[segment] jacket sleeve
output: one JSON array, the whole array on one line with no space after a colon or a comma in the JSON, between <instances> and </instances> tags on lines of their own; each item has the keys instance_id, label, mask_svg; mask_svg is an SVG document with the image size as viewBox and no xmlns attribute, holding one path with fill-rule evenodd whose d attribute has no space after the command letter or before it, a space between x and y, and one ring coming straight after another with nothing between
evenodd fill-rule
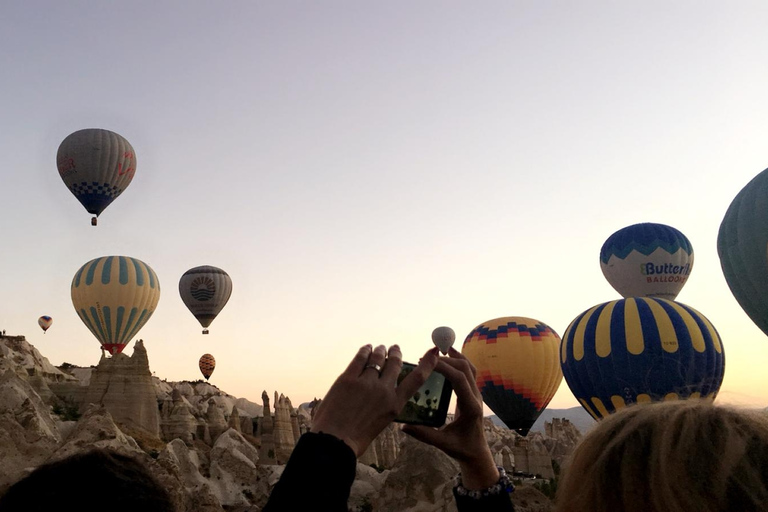
<instances>
[{"instance_id":1,"label":"jacket sleeve","mask_svg":"<svg viewBox=\"0 0 768 512\"><path fill-rule=\"evenodd\" d=\"M485 496L479 499L475 499L468 496L464 496L457 494L455 487L453 491L456 502L458 512L514 512L514 508L509 493L503 492L500 494Z\"/></svg>"},{"instance_id":2,"label":"jacket sleeve","mask_svg":"<svg viewBox=\"0 0 768 512\"><path fill-rule=\"evenodd\" d=\"M356 472L356 456L348 445L334 436L322 433L307 433L302 435L292 453L278 482L272 491L263 512L321 511L328 512L348 512L347 503Z\"/></svg>"}]
</instances>

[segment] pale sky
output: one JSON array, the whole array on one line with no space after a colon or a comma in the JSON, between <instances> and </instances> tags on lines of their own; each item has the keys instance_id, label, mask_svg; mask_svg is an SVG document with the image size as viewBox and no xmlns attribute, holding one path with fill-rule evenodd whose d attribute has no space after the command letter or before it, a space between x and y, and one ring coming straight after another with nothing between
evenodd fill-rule
<instances>
[{"instance_id":1,"label":"pale sky","mask_svg":"<svg viewBox=\"0 0 768 512\"><path fill-rule=\"evenodd\" d=\"M0 297L0 329L24 336L54 363L97 364L100 346L75 313L70 297L71 278L83 263L105 254L139 257L155 270L163 288L157 311L141 331L154 373L169 380L198 379L197 358L210 351L218 362L210 381L229 393L259 402L262 390L283 392L297 404L322 395L362 343L400 343L406 360L415 361L431 346L431 329L446 324L457 332L457 347L475 325L498 316L531 316L563 334L570 321L592 305L619 298L600 272L599 251L606 238L625 225L658 221L683 231L695 247L695 266L678 300L705 314L720 332L726 352L726 372L720 401L768 407L768 340L739 307L725 283L715 246L719 224L736 192L768 165L768 5L764 2L666 1L620 2L282 1L179 2L5 1L0 9L0 152L4 157L0 226L3 276ZM126 137L136 150L137 170L131 186L100 216L98 228L61 181L54 162L58 145L71 131L93 127L109 129ZM205 335L178 295L178 279L188 268L210 264L227 270L234 283L233 297ZM551 405L557 408L578 405L564 381ZM44 313L55 318L47 336L36 325Z\"/></svg>"}]
</instances>

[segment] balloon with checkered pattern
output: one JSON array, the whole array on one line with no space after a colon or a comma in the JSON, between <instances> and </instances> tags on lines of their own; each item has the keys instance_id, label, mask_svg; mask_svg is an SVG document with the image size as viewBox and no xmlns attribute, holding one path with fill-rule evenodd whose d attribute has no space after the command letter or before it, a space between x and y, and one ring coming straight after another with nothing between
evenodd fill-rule
<instances>
[{"instance_id":1,"label":"balloon with checkered pattern","mask_svg":"<svg viewBox=\"0 0 768 512\"><path fill-rule=\"evenodd\" d=\"M95 227L99 215L125 190L132 181L136 168L136 157L133 147L124 137L108 130L92 128L76 131L65 138L58 148L57 157L57 167L61 177L67 187L89 213L94 215L91 222Z\"/></svg>"}]
</instances>

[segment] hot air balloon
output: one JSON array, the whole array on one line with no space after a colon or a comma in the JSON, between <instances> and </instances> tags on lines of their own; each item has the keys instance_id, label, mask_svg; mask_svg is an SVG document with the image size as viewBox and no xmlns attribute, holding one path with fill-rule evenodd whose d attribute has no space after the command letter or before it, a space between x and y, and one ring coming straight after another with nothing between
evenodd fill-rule
<instances>
[{"instance_id":1,"label":"hot air balloon","mask_svg":"<svg viewBox=\"0 0 768 512\"><path fill-rule=\"evenodd\" d=\"M199 358L199 367L201 372L207 381L213 373L216 364L215 359L211 354L205 354Z\"/></svg>"},{"instance_id":2,"label":"hot air balloon","mask_svg":"<svg viewBox=\"0 0 768 512\"><path fill-rule=\"evenodd\" d=\"M44 316L39 317L38 321L38 325L41 327L45 334L52 324L52 317L44 315Z\"/></svg>"},{"instance_id":3,"label":"hot air balloon","mask_svg":"<svg viewBox=\"0 0 768 512\"><path fill-rule=\"evenodd\" d=\"M133 178L136 167L136 158L133 148L127 140L118 134L104 129L83 129L75 132L66 137L58 148L57 159L57 166L61 177L74 196L78 199L88 212L94 215L91 222L95 227L98 215L127 188Z\"/></svg>"},{"instance_id":4,"label":"hot air balloon","mask_svg":"<svg viewBox=\"0 0 768 512\"><path fill-rule=\"evenodd\" d=\"M663 224L649 223L642 223L626 227L612 234L605 242L601 249L600 258L602 272L612 287L624 297L657 297L674 300L687 280L693 266L694 255L691 243L684 234L672 227Z\"/></svg>"},{"instance_id":5,"label":"hot air balloon","mask_svg":"<svg viewBox=\"0 0 768 512\"><path fill-rule=\"evenodd\" d=\"M200 266L191 269L183 274L179 282L179 292L184 303L204 328L202 334L209 334L207 329L226 304L232 292L232 282L230 276L222 269L211 266Z\"/></svg>"},{"instance_id":6,"label":"hot air balloon","mask_svg":"<svg viewBox=\"0 0 768 512\"><path fill-rule=\"evenodd\" d=\"M104 256L90 261L81 267L74 276L71 286L71 294L74 307L83 322L100 342L103 348L113 355L120 353L128 342L136 335L153 314L158 303L160 295L160 284L154 271L145 263L137 259L125 256Z\"/></svg>"},{"instance_id":7,"label":"hot air balloon","mask_svg":"<svg viewBox=\"0 0 768 512\"><path fill-rule=\"evenodd\" d=\"M721 340L716 330L706 318L694 309L681 303L655 298L627 298L597 305L578 316L568 327L563 337L560 354L561 367L567 384L581 405L596 419L602 418L629 404L694 397L715 397L721 385L724 373L724 354Z\"/></svg>"},{"instance_id":8,"label":"hot air balloon","mask_svg":"<svg viewBox=\"0 0 768 512\"><path fill-rule=\"evenodd\" d=\"M432 340L435 346L437 346L443 354L447 354L449 350L453 345L455 341L455 332L450 327L442 326L434 329L432 333Z\"/></svg>"},{"instance_id":9,"label":"hot air balloon","mask_svg":"<svg viewBox=\"0 0 768 512\"><path fill-rule=\"evenodd\" d=\"M768 168L753 178L736 196L730 205L720 226L717 243L717 247L723 273L730 289L739 304L749 317L764 333L768 333Z\"/></svg>"},{"instance_id":10,"label":"hot air balloon","mask_svg":"<svg viewBox=\"0 0 768 512\"><path fill-rule=\"evenodd\" d=\"M509 428L515 430L522 435L526 435L533 424L554 395L562 379L558 358L560 339L556 332L540 321L523 317L505 317L484 322L471 331L464 341L462 352L477 368L477 386L481 391L484 401Z\"/></svg>"}]
</instances>

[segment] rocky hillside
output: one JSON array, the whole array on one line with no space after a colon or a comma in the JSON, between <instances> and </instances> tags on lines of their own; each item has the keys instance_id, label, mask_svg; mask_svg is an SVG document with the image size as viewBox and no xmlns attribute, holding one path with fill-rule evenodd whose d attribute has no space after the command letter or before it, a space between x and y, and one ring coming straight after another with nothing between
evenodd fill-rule
<instances>
[{"instance_id":1,"label":"rocky hillside","mask_svg":"<svg viewBox=\"0 0 768 512\"><path fill-rule=\"evenodd\" d=\"M312 412L319 400L294 408L289 398L273 391L272 397L264 391L260 405L230 395L205 382L168 382L151 376L149 356L142 342L136 342L132 355L104 356L96 367L54 366L21 336L0 337L0 492L41 463L62 458L93 446L106 447L141 458L172 493L181 511L257 511L263 506L299 436L311 426ZM455 463L441 452L410 439L393 423L380 435L360 459L349 510L411 511L422 510L456 510L450 488L457 469ZM548 478L553 476L552 460L558 461L573 448L579 433L565 422L551 423L547 434L533 433L526 438L487 422L486 435L497 462L510 470ZM549 500L532 488L523 488L513 496L520 511L541 511L549 509Z\"/></svg>"}]
</instances>

